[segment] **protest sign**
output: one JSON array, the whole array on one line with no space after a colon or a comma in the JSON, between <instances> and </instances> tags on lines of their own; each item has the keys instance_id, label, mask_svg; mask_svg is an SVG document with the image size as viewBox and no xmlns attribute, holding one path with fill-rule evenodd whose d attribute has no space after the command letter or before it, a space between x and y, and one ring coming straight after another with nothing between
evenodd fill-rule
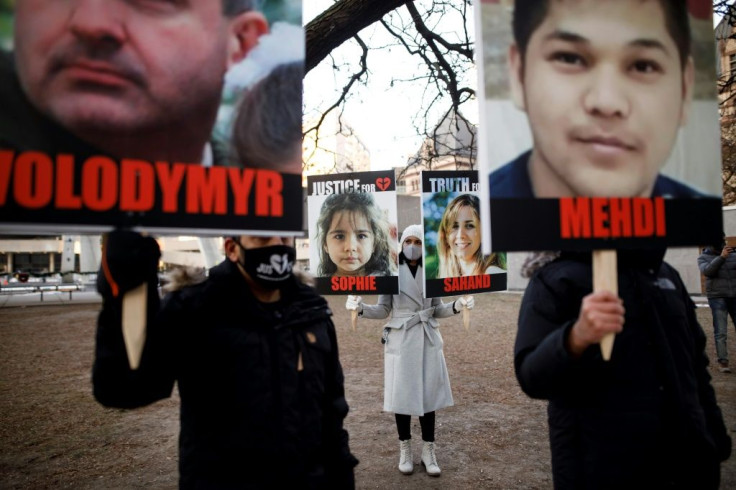
<instances>
[{"instance_id":1,"label":"protest sign","mask_svg":"<svg viewBox=\"0 0 736 490\"><path fill-rule=\"evenodd\" d=\"M252 11L238 23L222 22L221 17L241 14L234 3L225 12L220 1L198 8L188 4L154 11L132 3L117 10L110 5L85 17L88 5L18 2L12 11L0 13L12 20L14 34L11 52L0 52L0 217L0 233L99 233L121 226L163 233L210 235L237 234L291 234L302 231L301 164L301 102L304 47L299 0L289 0L280 9L264 8L268 17ZM111 29L109 19L123 15L128 31ZM103 37L107 49L98 49Z\"/></svg>"},{"instance_id":2,"label":"protest sign","mask_svg":"<svg viewBox=\"0 0 736 490\"><path fill-rule=\"evenodd\" d=\"M543 29L528 12L514 13L512 0L485 0L477 4L481 115L479 146L481 196L489 198L483 208L484 244L496 250L585 250L696 245L718 241L722 231L721 206L721 162L712 21L708 8L705 16L699 2L690 2L689 26L654 30L655 19L632 19L610 31L575 37L555 29L545 45L529 41L522 33ZM654 4L650 15L663 15ZM637 43L625 38L635 34Z\"/></svg>"},{"instance_id":3,"label":"protest sign","mask_svg":"<svg viewBox=\"0 0 736 490\"><path fill-rule=\"evenodd\" d=\"M481 245L482 237L480 219L481 202L479 198L478 173L474 171L423 171L421 175L422 195L422 220L424 229L425 297L436 297L505 290L507 280L505 252L484 254Z\"/></svg>"},{"instance_id":4,"label":"protest sign","mask_svg":"<svg viewBox=\"0 0 736 490\"><path fill-rule=\"evenodd\" d=\"M310 270L315 277L317 290L323 294L394 294L398 292L398 252L396 194L394 173L389 171L333 174L308 177L308 214L310 246Z\"/></svg>"}]
</instances>

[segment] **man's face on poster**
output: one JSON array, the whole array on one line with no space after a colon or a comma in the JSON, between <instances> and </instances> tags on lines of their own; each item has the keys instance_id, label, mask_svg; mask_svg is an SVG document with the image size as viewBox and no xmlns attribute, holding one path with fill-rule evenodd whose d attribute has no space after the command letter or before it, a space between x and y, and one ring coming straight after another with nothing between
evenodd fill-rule
<instances>
[{"instance_id":1,"label":"man's face on poster","mask_svg":"<svg viewBox=\"0 0 736 490\"><path fill-rule=\"evenodd\" d=\"M686 120L693 82L693 67L691 58L683 68L676 44L666 27L665 14L658 0L562 0L549 2L547 16L532 34L524 56L513 45L510 52L512 91L516 103L527 113L534 141L529 170L536 197L587 196L649 197L659 171L670 155L679 128Z\"/></svg>"},{"instance_id":2,"label":"man's face on poster","mask_svg":"<svg viewBox=\"0 0 736 490\"><path fill-rule=\"evenodd\" d=\"M15 24L15 54L19 76L24 90L37 108L69 129L80 134L90 131L114 131L134 134L185 122L195 125L205 120L211 125L219 103L224 74L234 51L231 20L223 14L221 0L162 1L157 0L23 0L16 3Z\"/></svg>"}]
</instances>

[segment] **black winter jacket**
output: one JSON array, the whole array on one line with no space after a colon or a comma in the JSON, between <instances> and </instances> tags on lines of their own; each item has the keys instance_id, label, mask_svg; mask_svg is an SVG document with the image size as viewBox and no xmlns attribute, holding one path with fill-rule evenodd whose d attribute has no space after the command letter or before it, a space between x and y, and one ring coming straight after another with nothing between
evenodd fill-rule
<instances>
[{"instance_id":1,"label":"black winter jacket","mask_svg":"<svg viewBox=\"0 0 736 490\"><path fill-rule=\"evenodd\" d=\"M349 452L348 437L342 422L349 409L344 396L344 381L338 353L335 330L327 303L310 288L294 280L282 290L282 300L271 307L256 300L235 264L227 260L212 269L206 281L166 295L160 308L155 284L149 284L149 319L146 342L139 370L130 371L121 334L121 303L100 286L105 301L99 317L93 380L95 398L106 406L133 408L170 396L176 380L181 397L180 484L181 488L352 488L355 459Z\"/></svg>"},{"instance_id":2,"label":"black winter jacket","mask_svg":"<svg viewBox=\"0 0 736 490\"><path fill-rule=\"evenodd\" d=\"M736 253L731 253L725 258L720 256L721 251L708 247L703 252L698 258L698 267L705 277L706 293L707 297L712 298L732 298L736 297Z\"/></svg>"},{"instance_id":3,"label":"black winter jacket","mask_svg":"<svg viewBox=\"0 0 736 490\"><path fill-rule=\"evenodd\" d=\"M515 350L515 369L520 386L530 397L549 399L548 416L554 483L556 488L718 488L719 462L729 457L731 446L707 371L708 360L704 353L705 336L695 317L694 307L676 271L661 260L663 253L619 252L618 285L626 311L623 332L616 336L611 361L603 361L598 344L589 347L578 360L570 356L565 345L570 329L578 317L582 299L592 291L592 271L589 254L567 254L537 271L528 285L521 306Z\"/></svg>"}]
</instances>

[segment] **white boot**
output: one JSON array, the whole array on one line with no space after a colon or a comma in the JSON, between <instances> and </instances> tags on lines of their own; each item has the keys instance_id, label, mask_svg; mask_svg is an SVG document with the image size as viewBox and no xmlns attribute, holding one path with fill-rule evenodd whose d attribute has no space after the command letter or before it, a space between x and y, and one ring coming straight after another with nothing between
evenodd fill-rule
<instances>
[{"instance_id":1,"label":"white boot","mask_svg":"<svg viewBox=\"0 0 736 490\"><path fill-rule=\"evenodd\" d=\"M399 469L401 473L406 474L412 474L414 468L412 454L411 439L407 440L400 440L400 456Z\"/></svg>"},{"instance_id":2,"label":"white boot","mask_svg":"<svg viewBox=\"0 0 736 490\"><path fill-rule=\"evenodd\" d=\"M431 476L440 476L441 470L437 463L435 452L435 446L434 442L430 442L424 441L423 444L422 456L421 460L426 469L427 474Z\"/></svg>"}]
</instances>

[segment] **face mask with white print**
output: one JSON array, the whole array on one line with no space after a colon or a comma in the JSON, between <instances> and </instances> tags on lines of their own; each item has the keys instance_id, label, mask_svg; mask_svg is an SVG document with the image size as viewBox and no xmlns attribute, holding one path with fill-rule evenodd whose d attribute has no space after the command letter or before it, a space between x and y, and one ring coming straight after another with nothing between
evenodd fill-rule
<instances>
[{"instance_id":1,"label":"face mask with white print","mask_svg":"<svg viewBox=\"0 0 736 490\"><path fill-rule=\"evenodd\" d=\"M248 249L244 248L237 242L243 251L240 262L247 274L258 284L267 289L277 289L292 276L292 272L296 256L296 252L294 248L286 245L277 245Z\"/></svg>"}]
</instances>

